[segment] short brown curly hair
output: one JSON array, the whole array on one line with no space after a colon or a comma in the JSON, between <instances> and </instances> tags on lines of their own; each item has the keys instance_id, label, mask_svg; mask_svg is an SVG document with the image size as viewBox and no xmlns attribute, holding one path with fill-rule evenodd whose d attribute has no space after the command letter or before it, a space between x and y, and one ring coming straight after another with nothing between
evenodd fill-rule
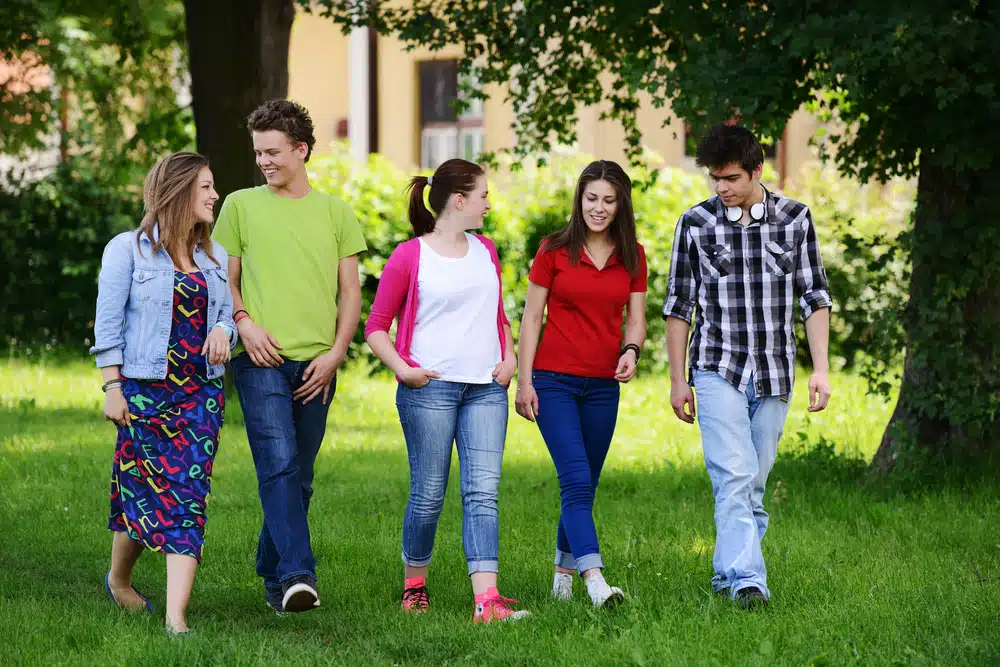
<instances>
[{"instance_id":1,"label":"short brown curly hair","mask_svg":"<svg viewBox=\"0 0 1000 667\"><path fill-rule=\"evenodd\" d=\"M307 109L298 103L284 99L274 99L264 103L254 110L247 118L247 127L250 132L259 131L279 130L288 136L293 143L305 143L307 147L306 163L310 158L315 142L313 122Z\"/></svg>"}]
</instances>

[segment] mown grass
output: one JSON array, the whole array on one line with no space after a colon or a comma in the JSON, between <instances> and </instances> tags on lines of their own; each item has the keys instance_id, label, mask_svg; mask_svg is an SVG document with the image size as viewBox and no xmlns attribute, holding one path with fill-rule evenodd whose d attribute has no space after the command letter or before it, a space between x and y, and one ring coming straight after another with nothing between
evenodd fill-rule
<instances>
[{"instance_id":1,"label":"mown grass","mask_svg":"<svg viewBox=\"0 0 1000 667\"><path fill-rule=\"evenodd\" d=\"M892 406L865 395L861 380L838 374L830 411L808 417L802 392L796 396L766 500L773 521L764 545L774 597L766 613L745 614L711 592L709 583L714 535L710 487L701 460L698 429L676 422L669 409L665 378L643 378L625 388L619 424L599 493L596 513L609 580L625 589L631 601L611 614L590 610L578 585L578 600L564 605L548 601L554 534L559 505L555 473L536 429L512 416L501 489L501 592L518 597L534 616L516 627L473 626L471 597L461 547L456 460L430 575L433 613L413 619L399 614L401 521L409 484L405 453L394 407L394 381L343 374L319 461L311 519L323 607L308 614L278 618L266 608L253 566L260 512L253 469L238 408L231 404L216 464L205 552L189 615L200 637L179 641L164 638L161 617L124 614L111 606L101 583L109 561L110 534L104 529L114 432L101 418L98 373L85 362L52 364L12 361L0 372L0 664L689 664L693 665L850 664L1000 664L1000 495L996 486L889 494L861 484L863 466L875 448ZM163 610L164 559L146 553L137 569L136 584Z\"/></svg>"}]
</instances>

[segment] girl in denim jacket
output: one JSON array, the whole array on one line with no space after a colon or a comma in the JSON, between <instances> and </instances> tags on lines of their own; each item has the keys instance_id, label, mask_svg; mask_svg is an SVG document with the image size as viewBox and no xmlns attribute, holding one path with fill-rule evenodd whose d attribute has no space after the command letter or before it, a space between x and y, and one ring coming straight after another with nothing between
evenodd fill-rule
<instances>
[{"instance_id":1,"label":"girl in denim jacket","mask_svg":"<svg viewBox=\"0 0 1000 667\"><path fill-rule=\"evenodd\" d=\"M118 431L111 483L109 529L114 531L111 568L104 583L112 600L122 608L153 610L149 601L132 586L132 568L145 548L167 554L166 633L187 633L186 610L203 545L206 503L224 410L223 366L236 342L225 250L210 239L214 205L218 198L206 157L183 151L161 159L148 174L144 189L145 214L138 232L126 232L111 239L103 254L95 321L95 345L90 349L103 373L106 419L115 422Z\"/></svg>"}]
</instances>

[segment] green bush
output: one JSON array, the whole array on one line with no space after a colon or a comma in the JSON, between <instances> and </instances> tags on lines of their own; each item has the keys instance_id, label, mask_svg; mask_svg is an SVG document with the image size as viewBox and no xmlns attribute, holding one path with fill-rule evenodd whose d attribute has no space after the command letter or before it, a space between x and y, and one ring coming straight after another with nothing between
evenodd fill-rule
<instances>
[{"instance_id":1,"label":"green bush","mask_svg":"<svg viewBox=\"0 0 1000 667\"><path fill-rule=\"evenodd\" d=\"M898 308L905 300L906 261L899 251L899 236L906 228L913 197L912 184L896 183L884 188L862 187L837 175L834 170L816 165L807 168L787 194L808 203L813 212L836 305L831 334L831 352L836 366L851 366L878 338L879 315ZM586 155L556 156L543 167L527 165L518 170L504 169L490 176L492 210L486 222L486 233L496 242L503 264L506 307L516 335L523 306L530 263L541 238L567 223L577 176L590 159ZM364 317L370 308L383 264L398 243L411 237L404 189L410 175L376 154L363 165L353 161L343 144L335 144L331 153L317 155L310 163L315 186L346 198L362 222L369 249L363 260ZM644 354L647 366L660 371L666 367L665 325L660 313L666 291L675 223L686 208L711 195L708 178L679 168L661 168L652 186L633 193L639 239L646 249L649 270L647 308L648 338ZM351 351L374 368L378 365L359 332ZM628 169L634 181L647 181L651 175L646 169ZM800 323L799 359L808 362L808 350ZM776 181L776 172L766 168L764 181Z\"/></svg>"},{"instance_id":2,"label":"green bush","mask_svg":"<svg viewBox=\"0 0 1000 667\"><path fill-rule=\"evenodd\" d=\"M91 343L97 291L97 278L104 246L113 235L138 225L143 204L139 194L81 179L67 166L63 166L47 179L33 182L10 183L0 190L0 291L4 305L0 312L0 330L6 343L24 353L36 346L84 349Z\"/></svg>"},{"instance_id":3,"label":"green bush","mask_svg":"<svg viewBox=\"0 0 1000 667\"><path fill-rule=\"evenodd\" d=\"M115 233L135 227L142 214L140 194L82 179L65 167L48 179L0 192L0 254L5 278L2 288L5 307L0 314L0 329L7 340L82 348L89 343L96 296L96 282L103 246ZM895 183L883 188L865 187L839 177L832 169L817 166L806 169L788 194L809 204L816 222L835 302L830 351L836 366L851 366L860 361L892 366L900 349L897 315L905 301L907 273L906 254L900 251L902 234L906 233L913 197L912 183ZM564 225L570 213L576 179L589 158L582 155L555 156L543 167L505 168L490 174L492 208L485 231L496 242L502 260L506 308L517 336L531 260L542 237ZM410 176L379 155L371 155L363 165L352 160L345 145L338 142L329 153L315 155L309 165L314 186L347 199L360 220L369 249L361 261L363 300L362 323L367 318L385 261L397 244L410 238L405 187ZM633 192L639 238L646 250L649 270L647 308L648 337L643 367L659 371L666 366L665 327L661 316L676 221L687 207L710 195L708 178L677 168L662 168L652 186ZM358 328L349 356L373 370L380 365L363 340L363 327ZM632 167L629 172L635 181L649 181L650 172ZM807 363L808 351L800 325L800 359ZM765 180L774 181L774 170L767 170Z\"/></svg>"}]
</instances>

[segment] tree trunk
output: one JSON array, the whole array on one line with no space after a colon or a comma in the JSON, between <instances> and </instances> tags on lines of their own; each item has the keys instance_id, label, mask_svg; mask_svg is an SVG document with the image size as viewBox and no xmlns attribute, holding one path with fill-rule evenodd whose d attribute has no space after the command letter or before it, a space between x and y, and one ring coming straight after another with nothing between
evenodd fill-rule
<instances>
[{"instance_id":1,"label":"tree trunk","mask_svg":"<svg viewBox=\"0 0 1000 667\"><path fill-rule=\"evenodd\" d=\"M211 160L217 190L223 198L232 191L261 183L245 121L248 114L263 101L286 97L288 84L288 54L291 28L295 14L294 0L184 0L194 114L198 150Z\"/></svg>"},{"instance_id":2,"label":"tree trunk","mask_svg":"<svg viewBox=\"0 0 1000 667\"><path fill-rule=\"evenodd\" d=\"M1000 200L992 178L1000 164L995 157L991 168L972 171L929 166L921 167L912 242L912 273L906 318L907 352L899 399L872 465L876 474L941 472L942 466L952 469L995 468L1000 461L1000 261Z\"/></svg>"}]
</instances>

